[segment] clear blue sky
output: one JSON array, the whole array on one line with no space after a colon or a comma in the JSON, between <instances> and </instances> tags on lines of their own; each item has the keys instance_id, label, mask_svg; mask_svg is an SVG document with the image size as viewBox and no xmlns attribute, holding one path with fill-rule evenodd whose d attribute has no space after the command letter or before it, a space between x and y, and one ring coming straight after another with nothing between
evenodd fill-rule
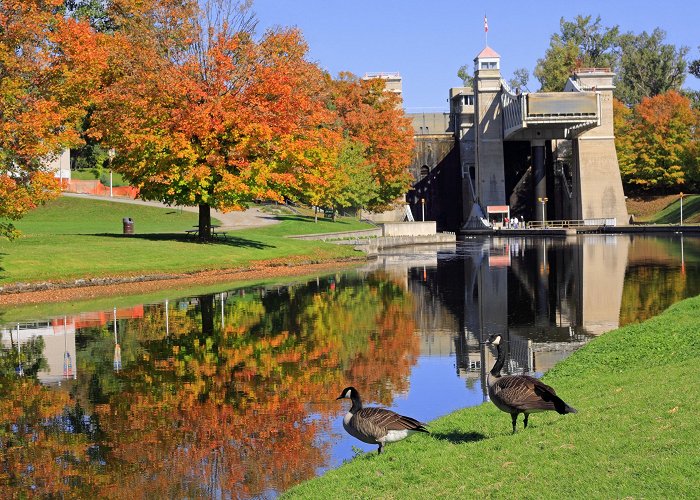
<instances>
[{"instance_id":1,"label":"clear blue sky","mask_svg":"<svg viewBox=\"0 0 700 500\"><path fill-rule=\"evenodd\" d=\"M398 71L402 75L404 104L408 112L446 110L449 88L461 85L456 71L467 62L472 68L473 60L485 45L483 19L485 13L489 23L488 44L501 55L502 74L508 80L515 68L526 67L530 73L529 89L535 91L540 85L532 74L538 58L542 58L548 46L551 35L559 32L559 19L573 20L577 14L601 16L603 26L619 26L622 32L649 33L657 26L667 32L666 43L689 46L689 60L700 58L700 4L698 0L655 2L644 0L633 2L614 0L517 2L509 0L499 2L443 0L372 0L353 0L342 2L334 0L254 0L253 9L258 17L260 31L273 26L295 26L301 29L310 47L310 58L335 76L341 71L349 71L359 76L367 72ZM700 90L700 80L689 75L683 87Z\"/></svg>"}]
</instances>

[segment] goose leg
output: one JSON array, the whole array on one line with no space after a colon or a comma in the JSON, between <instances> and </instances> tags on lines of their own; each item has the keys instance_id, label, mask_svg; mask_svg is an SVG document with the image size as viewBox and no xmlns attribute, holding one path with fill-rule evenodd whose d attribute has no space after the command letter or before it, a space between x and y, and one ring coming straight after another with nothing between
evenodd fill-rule
<instances>
[{"instance_id":1,"label":"goose leg","mask_svg":"<svg viewBox=\"0 0 700 500\"><path fill-rule=\"evenodd\" d=\"M518 413L513 413L511 415L512 419L513 435L516 431L516 425Z\"/></svg>"},{"instance_id":2,"label":"goose leg","mask_svg":"<svg viewBox=\"0 0 700 500\"><path fill-rule=\"evenodd\" d=\"M378 454L381 454L382 452L383 447L383 443L379 442L381 443L379 443Z\"/></svg>"},{"instance_id":3,"label":"goose leg","mask_svg":"<svg viewBox=\"0 0 700 500\"><path fill-rule=\"evenodd\" d=\"M524 415L524 428L527 428L528 423L528 419L529 415L530 414L526 413Z\"/></svg>"}]
</instances>

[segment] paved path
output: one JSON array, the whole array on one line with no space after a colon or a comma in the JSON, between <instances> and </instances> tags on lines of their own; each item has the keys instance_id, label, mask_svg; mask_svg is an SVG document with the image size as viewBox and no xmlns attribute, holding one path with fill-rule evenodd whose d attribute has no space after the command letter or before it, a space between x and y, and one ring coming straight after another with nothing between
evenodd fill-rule
<instances>
[{"instance_id":1,"label":"paved path","mask_svg":"<svg viewBox=\"0 0 700 500\"><path fill-rule=\"evenodd\" d=\"M272 216L263 212L257 208L250 208L243 211L236 211L224 213L217 210L211 210L212 217L221 221L221 230L229 231L264 226L278 223L279 221ZM86 194L69 193L65 192L61 195L71 197L125 203L144 205L165 208L176 208L191 212L198 213L198 207L186 206L170 206L159 202L149 201L119 197L109 197Z\"/></svg>"}]
</instances>

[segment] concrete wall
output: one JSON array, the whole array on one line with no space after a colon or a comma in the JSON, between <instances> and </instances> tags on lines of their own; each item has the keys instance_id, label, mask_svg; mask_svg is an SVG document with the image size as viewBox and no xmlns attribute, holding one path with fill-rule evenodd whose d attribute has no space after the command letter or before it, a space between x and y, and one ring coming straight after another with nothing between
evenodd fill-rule
<instances>
[{"instance_id":1,"label":"concrete wall","mask_svg":"<svg viewBox=\"0 0 700 500\"><path fill-rule=\"evenodd\" d=\"M441 112L436 112L434 113L413 113L407 114L407 117L411 119L415 135L452 134L452 126L449 113Z\"/></svg>"},{"instance_id":2,"label":"concrete wall","mask_svg":"<svg viewBox=\"0 0 700 500\"><path fill-rule=\"evenodd\" d=\"M457 242L455 233L438 233L430 235L419 235L391 236L374 238L359 242L355 246L356 250L361 250L370 255L375 255L385 249L421 245L441 245L446 244L453 245Z\"/></svg>"},{"instance_id":3,"label":"concrete wall","mask_svg":"<svg viewBox=\"0 0 700 500\"><path fill-rule=\"evenodd\" d=\"M612 83L613 73L607 72L577 74L575 77L583 88L596 90L601 96L601 125L588 131L572 141L575 173L575 184L579 186L574 195L573 219L615 218L618 226L629 222L614 141L612 94L614 87Z\"/></svg>"},{"instance_id":4,"label":"concrete wall","mask_svg":"<svg viewBox=\"0 0 700 500\"><path fill-rule=\"evenodd\" d=\"M413 161L409 167L409 170L414 179L414 183L418 182L426 176L420 171L424 167L428 167L428 172L432 171L445 160L455 147L455 141L452 135L432 135L430 136L414 136L415 145Z\"/></svg>"},{"instance_id":5,"label":"concrete wall","mask_svg":"<svg viewBox=\"0 0 700 500\"><path fill-rule=\"evenodd\" d=\"M289 238L304 240L313 240L324 241L355 238L365 238L378 237L382 235L382 229L378 227L373 229L330 233L321 233L289 236Z\"/></svg>"},{"instance_id":6,"label":"concrete wall","mask_svg":"<svg viewBox=\"0 0 700 500\"><path fill-rule=\"evenodd\" d=\"M405 204L403 203L397 205L393 208L383 212L372 212L362 209L360 212L360 218L364 220L368 220L375 223L392 222L400 222L406 220Z\"/></svg>"},{"instance_id":7,"label":"concrete wall","mask_svg":"<svg viewBox=\"0 0 700 500\"><path fill-rule=\"evenodd\" d=\"M381 224L382 232L382 236L407 236L428 235L432 235L436 234L436 221L426 221L424 222L407 222L385 223Z\"/></svg>"}]
</instances>

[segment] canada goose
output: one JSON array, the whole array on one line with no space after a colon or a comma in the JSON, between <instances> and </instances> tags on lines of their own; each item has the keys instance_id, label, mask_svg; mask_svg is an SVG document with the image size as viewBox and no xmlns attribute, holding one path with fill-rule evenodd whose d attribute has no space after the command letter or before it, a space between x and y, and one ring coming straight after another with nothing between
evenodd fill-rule
<instances>
[{"instance_id":1,"label":"canada goose","mask_svg":"<svg viewBox=\"0 0 700 500\"><path fill-rule=\"evenodd\" d=\"M491 400L500 410L511 414L512 419L513 433L515 433L518 413L524 413L524 429L528 424L528 418L530 413L552 410L556 411L560 414L574 413L578 411L567 404L557 396L554 389L533 377L522 375L511 375L501 376L501 370L505 362L505 353L501 347L501 336L497 334L492 334L486 343L496 346L498 357L487 377L488 393Z\"/></svg>"},{"instance_id":2,"label":"canada goose","mask_svg":"<svg viewBox=\"0 0 700 500\"><path fill-rule=\"evenodd\" d=\"M353 387L346 387L336 400L347 398L351 399L352 405L343 420L343 427L352 436L366 443L379 445L378 454L381 454L384 444L401 440L415 432L429 432L422 423L410 417L400 415L388 409L373 407L363 408L359 392Z\"/></svg>"}]
</instances>

